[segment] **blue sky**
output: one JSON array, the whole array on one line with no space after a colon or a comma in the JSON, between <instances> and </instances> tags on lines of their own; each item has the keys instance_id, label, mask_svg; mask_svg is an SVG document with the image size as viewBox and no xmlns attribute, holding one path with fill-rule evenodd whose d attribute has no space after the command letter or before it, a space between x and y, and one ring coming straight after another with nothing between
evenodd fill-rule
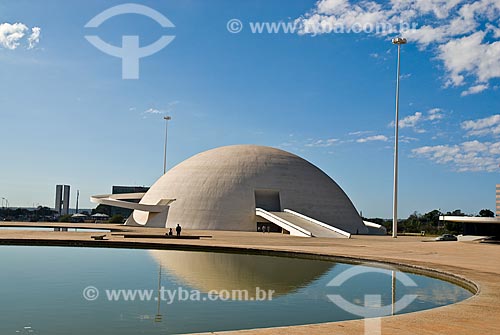
<instances>
[{"instance_id":1,"label":"blue sky","mask_svg":"<svg viewBox=\"0 0 500 335\"><path fill-rule=\"evenodd\" d=\"M3 153L0 168L0 197L6 197L12 206L53 205L55 183L71 184L73 208L76 189L80 189L81 207L90 207L89 195L109 193L112 185L150 185L162 174L164 125L162 115L170 114L168 163L170 167L197 153L218 146L247 143L274 146L304 157L332 176L366 217L390 217L392 212L393 123L395 103L396 49L390 42L395 33L340 33L326 28L405 21L416 25L416 29L402 33L410 42L402 48L400 179L400 216L437 209L475 213L484 208L494 209L500 159L500 102L498 89L500 73L500 8L491 0L471 2L462 1L422 0L362 3L334 0L184 1L137 1L160 12L176 26L164 29L151 19L134 14L115 16L97 28L84 28L85 24L100 12L123 2L18 1L0 4L0 147ZM97 35L108 43L120 46L122 35L140 35L141 46L151 44L164 34L175 35L174 41L158 53L140 60L140 79L122 80L121 60L101 52L83 37L90 34ZM289 23L297 29L293 32L251 32L257 22ZM240 33L228 32L227 21L238 18L243 25Z\"/></svg>"}]
</instances>

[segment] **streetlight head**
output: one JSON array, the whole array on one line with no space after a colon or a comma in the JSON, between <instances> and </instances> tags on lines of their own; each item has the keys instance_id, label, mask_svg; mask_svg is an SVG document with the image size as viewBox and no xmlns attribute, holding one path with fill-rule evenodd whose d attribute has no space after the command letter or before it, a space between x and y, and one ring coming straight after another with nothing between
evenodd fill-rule
<instances>
[{"instance_id":1,"label":"streetlight head","mask_svg":"<svg viewBox=\"0 0 500 335\"><path fill-rule=\"evenodd\" d=\"M392 38L392 43L398 45L402 45L407 43L407 39L405 38L398 37L393 39Z\"/></svg>"},{"instance_id":2,"label":"streetlight head","mask_svg":"<svg viewBox=\"0 0 500 335\"><path fill-rule=\"evenodd\" d=\"M167 120L171 120L171 117L169 116L164 116L164 119Z\"/></svg>"}]
</instances>

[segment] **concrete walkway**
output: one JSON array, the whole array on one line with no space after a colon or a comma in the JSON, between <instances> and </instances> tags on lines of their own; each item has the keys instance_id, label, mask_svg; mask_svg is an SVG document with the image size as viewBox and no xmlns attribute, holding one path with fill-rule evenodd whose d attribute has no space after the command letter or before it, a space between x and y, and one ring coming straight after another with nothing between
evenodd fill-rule
<instances>
[{"instance_id":1,"label":"concrete walkway","mask_svg":"<svg viewBox=\"0 0 500 335\"><path fill-rule=\"evenodd\" d=\"M468 242L421 242L429 238L421 237L402 237L395 239L384 236L355 236L351 239L303 238L279 234L213 231L185 231L185 235L211 235L213 238L203 238L199 240L156 239L133 239L107 233L108 241L94 241L89 237L96 232L63 232L15 230L0 230L0 244L57 245L100 247L151 248L164 249L174 249L185 248L193 250L207 249L228 250L240 249L267 252L277 251L289 253L306 253L312 255L327 255L408 265L431 269L461 277L475 283L479 289L478 294L468 300L455 304L430 310L383 318L382 325L382 335L444 334L457 335L486 334L500 334L500 245L483 244ZM214 333L210 334L276 334L339 335L364 334L364 320L349 321L298 326ZM144 233L146 229L111 225L92 225L93 228L124 229L132 233ZM166 229L147 229L147 233L165 234ZM27 224L34 227L38 224Z\"/></svg>"}]
</instances>

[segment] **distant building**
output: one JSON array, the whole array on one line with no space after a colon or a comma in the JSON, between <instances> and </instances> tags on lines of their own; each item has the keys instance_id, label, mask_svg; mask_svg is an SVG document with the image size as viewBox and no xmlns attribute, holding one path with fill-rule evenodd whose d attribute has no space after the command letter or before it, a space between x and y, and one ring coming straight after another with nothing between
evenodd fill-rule
<instances>
[{"instance_id":1,"label":"distant building","mask_svg":"<svg viewBox=\"0 0 500 335\"><path fill-rule=\"evenodd\" d=\"M148 191L149 189L149 187L141 186L112 186L112 194L116 194L135 193L144 193Z\"/></svg>"},{"instance_id":2,"label":"distant building","mask_svg":"<svg viewBox=\"0 0 500 335\"><path fill-rule=\"evenodd\" d=\"M116 194L137 193L144 193L148 191L150 187L140 186L112 186L112 194ZM131 209L115 207L109 206L109 216L117 215L121 215L125 218L128 218L132 214L133 210ZM128 200L131 202L138 203L140 200Z\"/></svg>"},{"instance_id":3,"label":"distant building","mask_svg":"<svg viewBox=\"0 0 500 335\"><path fill-rule=\"evenodd\" d=\"M70 199L70 186L68 185L56 185L55 209L55 211L60 215L68 215L69 213Z\"/></svg>"},{"instance_id":4,"label":"distant building","mask_svg":"<svg viewBox=\"0 0 500 335\"><path fill-rule=\"evenodd\" d=\"M444 221L454 222L458 222L463 223L463 235L488 236L495 236L500 237L500 184L496 184L496 218L488 217L471 217L449 216L440 216L439 220Z\"/></svg>"}]
</instances>

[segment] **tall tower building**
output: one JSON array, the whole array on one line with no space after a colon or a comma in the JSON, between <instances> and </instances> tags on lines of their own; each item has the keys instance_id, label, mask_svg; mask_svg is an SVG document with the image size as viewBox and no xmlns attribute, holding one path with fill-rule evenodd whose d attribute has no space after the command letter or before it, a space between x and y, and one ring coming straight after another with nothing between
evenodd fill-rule
<instances>
[{"instance_id":1,"label":"tall tower building","mask_svg":"<svg viewBox=\"0 0 500 335\"><path fill-rule=\"evenodd\" d=\"M61 214L65 215L69 214L70 198L70 186L68 185L64 185L63 200L63 213Z\"/></svg>"},{"instance_id":2,"label":"tall tower building","mask_svg":"<svg viewBox=\"0 0 500 335\"><path fill-rule=\"evenodd\" d=\"M61 215L62 207L62 199L63 201L62 195L63 185L56 185L56 191L55 202L55 206L54 208L56 212L60 215Z\"/></svg>"},{"instance_id":3,"label":"tall tower building","mask_svg":"<svg viewBox=\"0 0 500 335\"><path fill-rule=\"evenodd\" d=\"M70 186L68 185L56 185L55 211L60 215L65 215L69 214L70 196Z\"/></svg>"}]
</instances>

